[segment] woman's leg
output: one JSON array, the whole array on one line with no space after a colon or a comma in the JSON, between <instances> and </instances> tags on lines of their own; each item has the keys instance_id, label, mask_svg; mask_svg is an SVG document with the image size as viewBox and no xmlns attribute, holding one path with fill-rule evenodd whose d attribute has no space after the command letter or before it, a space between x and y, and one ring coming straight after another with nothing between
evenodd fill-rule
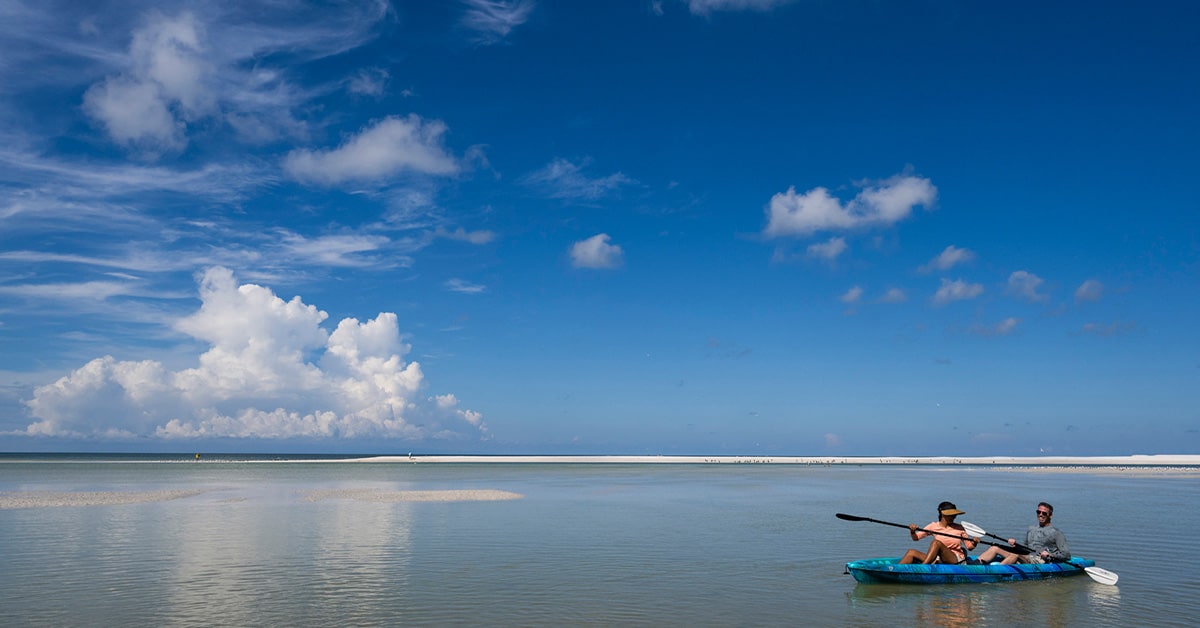
<instances>
[{"instance_id":1,"label":"woman's leg","mask_svg":"<svg viewBox=\"0 0 1200 628\"><path fill-rule=\"evenodd\" d=\"M940 541L935 539L931 542L928 550L922 561L925 564L933 564L940 554L944 547Z\"/></svg>"},{"instance_id":2,"label":"woman's leg","mask_svg":"<svg viewBox=\"0 0 1200 628\"><path fill-rule=\"evenodd\" d=\"M958 555L945 545L938 540L931 541L930 547L923 560L923 564L932 564L939 558L943 564L957 564L960 559Z\"/></svg>"},{"instance_id":3,"label":"woman's leg","mask_svg":"<svg viewBox=\"0 0 1200 628\"><path fill-rule=\"evenodd\" d=\"M926 553L915 549L909 549L904 556L900 559L899 564L912 564L924 561Z\"/></svg>"},{"instance_id":4,"label":"woman's leg","mask_svg":"<svg viewBox=\"0 0 1200 628\"><path fill-rule=\"evenodd\" d=\"M1000 548L993 546L984 552L979 557L980 564L988 564L999 557L1003 564L1013 564L1008 560L1017 561L1017 555L1006 551Z\"/></svg>"}]
</instances>

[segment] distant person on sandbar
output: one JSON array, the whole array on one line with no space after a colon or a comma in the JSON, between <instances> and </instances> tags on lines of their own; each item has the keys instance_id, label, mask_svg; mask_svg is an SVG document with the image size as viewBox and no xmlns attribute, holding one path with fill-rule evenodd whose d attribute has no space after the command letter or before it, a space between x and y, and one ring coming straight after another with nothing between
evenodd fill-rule
<instances>
[{"instance_id":1,"label":"distant person on sandbar","mask_svg":"<svg viewBox=\"0 0 1200 628\"><path fill-rule=\"evenodd\" d=\"M968 561L967 552L977 546L979 539L972 539L962 525L955 523L955 518L965 512L960 510L952 502L944 501L938 505L939 520L926 525L923 530L913 523L909 525L911 540L917 541L928 536L934 537L931 541L928 550L923 552L915 549L909 549L899 562L901 564L912 564L916 563L931 564L937 561L947 564L962 564Z\"/></svg>"},{"instance_id":2,"label":"distant person on sandbar","mask_svg":"<svg viewBox=\"0 0 1200 628\"><path fill-rule=\"evenodd\" d=\"M999 557L1002 564L1012 564L1017 562L1037 564L1068 561L1071 557L1065 537L1062 532L1052 525L1053 507L1045 502L1040 502L1036 508L1037 525L1030 526L1026 535L1024 545L1035 551L1028 554L1019 554L993 546L979 556L980 563L987 564ZM1009 545L1016 545L1016 539L1008 539Z\"/></svg>"}]
</instances>

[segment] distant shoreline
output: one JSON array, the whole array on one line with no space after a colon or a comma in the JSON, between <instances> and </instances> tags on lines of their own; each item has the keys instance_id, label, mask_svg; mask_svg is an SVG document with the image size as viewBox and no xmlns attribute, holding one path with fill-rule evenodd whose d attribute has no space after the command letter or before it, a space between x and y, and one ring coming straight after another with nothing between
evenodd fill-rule
<instances>
[{"instance_id":1,"label":"distant shoreline","mask_svg":"<svg viewBox=\"0 0 1200 628\"><path fill-rule=\"evenodd\" d=\"M1042 467L1169 468L1185 470L1193 467L1200 472L1200 455L1064 456L1015 457L1011 456L964 457L866 456L839 457L823 456L806 457L798 456L709 456L547 455L410 455L404 456L378 456L345 459L346 462L479 463L506 463L527 464L532 463L621 464L762 464L811 465L967 465L997 467Z\"/></svg>"}]
</instances>

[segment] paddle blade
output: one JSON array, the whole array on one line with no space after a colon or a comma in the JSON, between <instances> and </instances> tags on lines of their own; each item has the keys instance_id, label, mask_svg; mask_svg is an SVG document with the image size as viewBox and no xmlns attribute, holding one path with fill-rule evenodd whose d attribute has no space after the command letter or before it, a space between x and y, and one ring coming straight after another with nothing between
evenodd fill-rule
<instances>
[{"instance_id":1,"label":"paddle blade","mask_svg":"<svg viewBox=\"0 0 1200 628\"><path fill-rule=\"evenodd\" d=\"M865 517L856 516L843 513L836 513L835 516L840 519L850 521L865 521L869 519Z\"/></svg>"},{"instance_id":2,"label":"paddle blade","mask_svg":"<svg viewBox=\"0 0 1200 628\"><path fill-rule=\"evenodd\" d=\"M1007 551L1020 555L1026 555L1034 552L1032 549L1020 544L1013 545L1009 545L1006 538L986 532L983 528L970 522L962 521L960 524L969 535L980 538L985 536L999 540L1005 541L1004 545L984 542L988 544L1003 548Z\"/></svg>"},{"instance_id":3,"label":"paddle blade","mask_svg":"<svg viewBox=\"0 0 1200 628\"><path fill-rule=\"evenodd\" d=\"M988 536L987 532L979 526L969 522L963 521L964 522L959 522L967 533L971 536L979 538L986 536Z\"/></svg>"},{"instance_id":4,"label":"paddle blade","mask_svg":"<svg viewBox=\"0 0 1200 628\"><path fill-rule=\"evenodd\" d=\"M1118 574L1102 568L1093 566L1084 568L1085 573L1095 581L1102 584L1115 586L1119 578Z\"/></svg>"}]
</instances>

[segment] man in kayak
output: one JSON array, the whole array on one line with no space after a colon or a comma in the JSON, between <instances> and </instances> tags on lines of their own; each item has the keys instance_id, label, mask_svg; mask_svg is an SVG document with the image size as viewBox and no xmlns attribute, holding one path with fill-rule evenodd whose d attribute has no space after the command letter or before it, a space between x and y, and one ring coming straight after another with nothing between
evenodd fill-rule
<instances>
[{"instance_id":1,"label":"man in kayak","mask_svg":"<svg viewBox=\"0 0 1200 628\"><path fill-rule=\"evenodd\" d=\"M938 505L939 520L928 524L923 530L914 524L909 525L911 540L917 541L927 536L934 536L928 550L924 552L910 548L898 563L902 564L911 564L916 563L931 564L939 560L945 564L961 564L967 562L967 552L977 546L979 539L972 539L963 527L954 521L957 516L964 513L951 502L945 501Z\"/></svg>"},{"instance_id":2,"label":"man in kayak","mask_svg":"<svg viewBox=\"0 0 1200 628\"><path fill-rule=\"evenodd\" d=\"M997 558L1001 558L1001 564L1012 564L1017 562L1038 564L1043 563L1068 561L1071 557L1065 537L1062 532L1052 525L1053 507L1044 501L1037 505L1036 514L1038 523L1028 529L1024 545L1034 551L1028 554L1019 554L993 546L979 556L979 562L986 565ZM1008 539L1009 545L1016 546L1016 539Z\"/></svg>"}]
</instances>

